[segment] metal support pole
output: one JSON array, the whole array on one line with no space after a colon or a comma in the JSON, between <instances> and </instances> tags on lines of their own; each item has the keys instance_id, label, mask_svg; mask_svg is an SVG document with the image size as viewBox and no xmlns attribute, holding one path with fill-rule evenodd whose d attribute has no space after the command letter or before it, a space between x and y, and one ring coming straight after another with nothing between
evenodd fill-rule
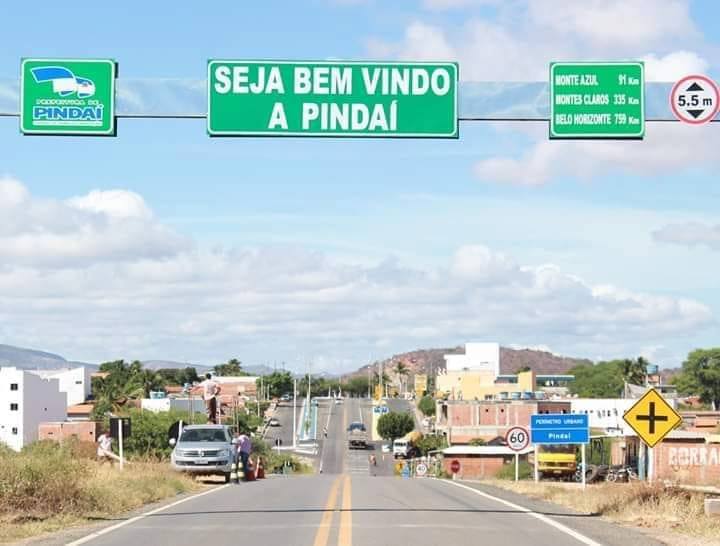
<instances>
[{"instance_id":1,"label":"metal support pole","mask_svg":"<svg viewBox=\"0 0 720 546\"><path fill-rule=\"evenodd\" d=\"M538 455L538 447L537 443L534 447L534 480L537 484L539 481L539 476Z\"/></svg>"},{"instance_id":2,"label":"metal support pole","mask_svg":"<svg viewBox=\"0 0 720 546\"><path fill-rule=\"evenodd\" d=\"M119 462L120 470L123 470L124 466L123 440L123 420L121 417L118 422L118 434L119 452L119 456L120 460Z\"/></svg>"},{"instance_id":3,"label":"metal support pole","mask_svg":"<svg viewBox=\"0 0 720 546\"><path fill-rule=\"evenodd\" d=\"M585 489L586 487L586 470L585 472L586 464L586 445L581 443L581 464L582 484L582 488Z\"/></svg>"},{"instance_id":4,"label":"metal support pole","mask_svg":"<svg viewBox=\"0 0 720 546\"><path fill-rule=\"evenodd\" d=\"M293 449L296 449L297 445L297 379L294 380L293 401Z\"/></svg>"},{"instance_id":5,"label":"metal support pole","mask_svg":"<svg viewBox=\"0 0 720 546\"><path fill-rule=\"evenodd\" d=\"M515 482L519 481L519 454L517 451L515 454Z\"/></svg>"},{"instance_id":6,"label":"metal support pole","mask_svg":"<svg viewBox=\"0 0 720 546\"><path fill-rule=\"evenodd\" d=\"M654 481L655 475L654 452L654 448L648 446L647 451L647 468L648 482L652 483Z\"/></svg>"}]
</instances>

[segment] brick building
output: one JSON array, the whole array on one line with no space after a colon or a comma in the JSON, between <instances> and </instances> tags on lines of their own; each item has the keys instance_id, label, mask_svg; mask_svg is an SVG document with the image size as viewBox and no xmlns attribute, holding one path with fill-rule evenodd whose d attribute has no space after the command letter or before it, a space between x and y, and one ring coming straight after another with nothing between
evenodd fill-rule
<instances>
[{"instance_id":1,"label":"brick building","mask_svg":"<svg viewBox=\"0 0 720 546\"><path fill-rule=\"evenodd\" d=\"M507 464L514 464L515 452L505 446L452 446L442 451L442 468L448 474L452 475L451 466L454 460L460 462L460 470L456 475L461 479L471 479L493 477ZM528 448L519 453L521 460L527 460L527 455L533 448Z\"/></svg>"},{"instance_id":2,"label":"brick building","mask_svg":"<svg viewBox=\"0 0 720 546\"><path fill-rule=\"evenodd\" d=\"M507 429L513 426L529 427L532 414L560 413L571 413L571 401L528 400L522 401L464 401L450 400L448 401L438 401L436 411L436 429L439 433L447 435L449 445L466 444L474 438L481 438L485 440L491 440L499 436L504 436Z\"/></svg>"},{"instance_id":3,"label":"brick building","mask_svg":"<svg viewBox=\"0 0 720 546\"><path fill-rule=\"evenodd\" d=\"M654 464L654 474L657 478L684 484L699 484L720 486L720 435L708 436L701 433L684 431L672 431L661 444L657 444L653 450Z\"/></svg>"},{"instance_id":4,"label":"brick building","mask_svg":"<svg viewBox=\"0 0 720 546\"><path fill-rule=\"evenodd\" d=\"M82 442L91 442L95 444L99 428L99 423L94 421L66 421L64 422L42 422L38 427L38 436L39 440L53 440L62 442L64 440L75 438Z\"/></svg>"}]
</instances>

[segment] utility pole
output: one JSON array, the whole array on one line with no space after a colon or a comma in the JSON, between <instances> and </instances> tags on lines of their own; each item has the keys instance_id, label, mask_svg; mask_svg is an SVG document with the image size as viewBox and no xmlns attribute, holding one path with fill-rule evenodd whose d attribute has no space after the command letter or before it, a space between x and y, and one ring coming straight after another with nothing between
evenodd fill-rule
<instances>
[{"instance_id":1,"label":"utility pole","mask_svg":"<svg viewBox=\"0 0 720 546\"><path fill-rule=\"evenodd\" d=\"M294 379L293 396L293 449L296 449L297 445L297 429L296 431L297 423L297 379Z\"/></svg>"}]
</instances>

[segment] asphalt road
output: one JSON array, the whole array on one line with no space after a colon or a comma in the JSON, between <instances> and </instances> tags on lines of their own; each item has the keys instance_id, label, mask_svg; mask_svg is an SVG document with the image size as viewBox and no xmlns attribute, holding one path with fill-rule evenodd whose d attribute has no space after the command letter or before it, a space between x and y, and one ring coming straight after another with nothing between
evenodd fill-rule
<instances>
[{"instance_id":1,"label":"asphalt road","mask_svg":"<svg viewBox=\"0 0 720 546\"><path fill-rule=\"evenodd\" d=\"M268 427L265 438L271 446L275 446L275 440L279 438L282 442L281 445L287 447L292 445L293 419L293 410L292 401L288 402L279 403L274 415L280 423L280 427ZM297 414L298 420L301 413L301 400L298 400Z\"/></svg>"},{"instance_id":2,"label":"asphalt road","mask_svg":"<svg viewBox=\"0 0 720 546\"><path fill-rule=\"evenodd\" d=\"M386 461L381 462L379 449L349 451L344 438L348 422L361 419L369 424L370 406L367 400L347 400L343 405L321 402L319 414L321 432L324 425L328 427L328 439L321 438L319 453L324 472L308 476L274 477L259 481L218 487L200 496L191 497L144 516L121 520L118 528L106 527L98 535L74 533L80 540L58 542L72 545L117 546L128 544L150 544L180 546L204 544L247 544L274 546L371 546L411 544L415 546L498 544L505 546L586 546L608 545L658 546L656 542L634 531L613 525L591 515L575 514L568 510L476 484L429 479L406 479L379 474L392 473L392 457L386 453ZM371 468L368 455L377 454L379 466ZM45 540L42 545L54 544Z\"/></svg>"}]
</instances>

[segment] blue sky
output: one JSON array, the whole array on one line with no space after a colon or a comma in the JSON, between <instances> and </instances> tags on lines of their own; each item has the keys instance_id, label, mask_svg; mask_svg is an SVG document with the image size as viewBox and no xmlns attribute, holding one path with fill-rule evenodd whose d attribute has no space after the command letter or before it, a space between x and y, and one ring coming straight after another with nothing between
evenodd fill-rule
<instances>
[{"instance_id":1,"label":"blue sky","mask_svg":"<svg viewBox=\"0 0 720 546\"><path fill-rule=\"evenodd\" d=\"M211 363L236 356L249 363L285 361L296 368L311 360L317 368L346 369L400 351L489 339L508 345L545 347L563 354L600 358L644 354L664 366L678 365L691 348L715 344L720 303L715 272L720 265L719 190L716 186L718 131L715 126L688 129L677 124L649 124L644 143L549 143L545 124L462 123L460 140L209 139L202 120L119 120L116 139L21 137L16 118L0 118L0 209L10 221L0 231L0 341L59 352L72 359L161 358ZM4 11L0 55L0 83L17 77L20 57L112 57L118 61L120 78L202 78L208 58L458 59L464 80L541 81L551 59L630 58L646 60L648 79L668 82L698 70L718 78L718 11L713 2L591 1L557 11L546 1L434 0L398 2L319 1L188 8L162 2L125 2L122 8L74 9L76 33L59 29L55 17L37 17L36 10L17 2ZM632 33L610 23L617 20L634 20Z\"/></svg>"}]
</instances>

